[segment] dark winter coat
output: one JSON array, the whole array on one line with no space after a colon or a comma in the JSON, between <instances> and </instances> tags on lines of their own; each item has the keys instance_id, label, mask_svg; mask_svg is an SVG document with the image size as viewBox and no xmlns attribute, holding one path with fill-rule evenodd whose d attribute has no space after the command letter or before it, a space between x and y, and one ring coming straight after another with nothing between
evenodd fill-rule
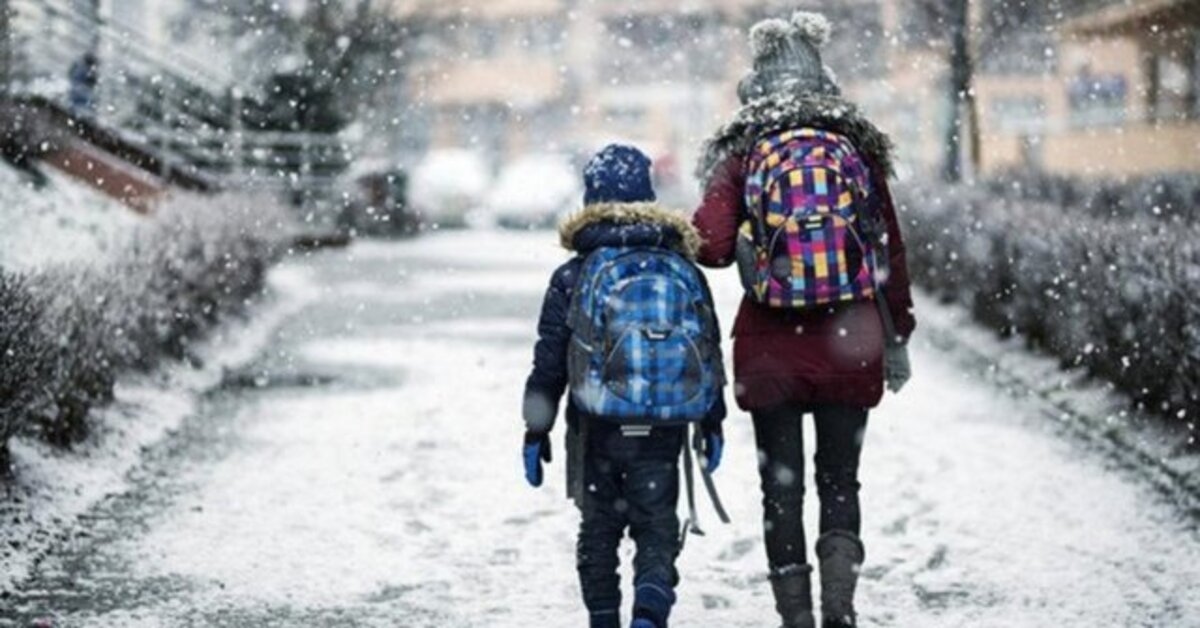
<instances>
[{"instance_id":1,"label":"dark winter coat","mask_svg":"<svg viewBox=\"0 0 1200 628\"><path fill-rule=\"evenodd\" d=\"M556 405L563 395L568 384L567 355L571 332L567 324L567 316L580 269L587 254L601 247L647 246L673 249L694 261L702 245L695 228L682 216L649 203L643 204L604 204L590 205L567 221L560 227L560 237L563 247L577 254L554 272L545 295L538 325L538 340L534 349L534 366L526 385L526 394L535 393ZM552 424L529 426L537 431L548 431Z\"/></svg>"},{"instance_id":2,"label":"dark winter coat","mask_svg":"<svg viewBox=\"0 0 1200 628\"><path fill-rule=\"evenodd\" d=\"M843 404L874 408L882 398L884 335L876 304L864 301L831 305L804 311L769 308L744 297L734 325L735 392L739 406L746 410L760 410L783 404ZM726 267L733 263L738 226L747 216L744 193L748 150L763 134L801 127L812 127L845 135L862 154L869 168L878 213L886 220L890 274L886 283L886 298L899 335L907 339L915 327L904 243L886 178L891 171L890 140L861 115L854 106L836 97L802 98L769 97L755 101L738 112L735 119L706 144L699 172L705 187L704 198L693 220L704 241L697 261L709 267Z\"/></svg>"},{"instance_id":3,"label":"dark winter coat","mask_svg":"<svg viewBox=\"0 0 1200 628\"><path fill-rule=\"evenodd\" d=\"M577 254L554 272L545 295L538 324L538 339L535 345L533 369L526 383L524 409L527 430L546 433L552 429L558 405L569 384L567 357L571 333L566 320L583 261L587 254L601 247L647 246L673 249L695 261L701 245L699 235L683 216L649 203L635 204L606 204L590 205L560 226L560 237L563 247ZM568 458L581 454L577 440L581 427L579 414L568 397L566 414L568 425ZM719 422L725 418L726 408L721 397L705 422ZM568 465L568 489L573 496L577 494L576 477L572 477L571 470L579 466L572 460Z\"/></svg>"}]
</instances>

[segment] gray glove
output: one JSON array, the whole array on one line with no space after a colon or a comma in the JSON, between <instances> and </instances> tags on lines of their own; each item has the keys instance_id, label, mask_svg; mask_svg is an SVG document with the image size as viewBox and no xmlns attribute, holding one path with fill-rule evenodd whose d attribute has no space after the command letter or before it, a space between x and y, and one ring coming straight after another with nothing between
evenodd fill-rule
<instances>
[{"instance_id":1,"label":"gray glove","mask_svg":"<svg viewBox=\"0 0 1200 628\"><path fill-rule=\"evenodd\" d=\"M527 390L524 396L522 412L527 431L543 434L549 432L553 427L557 412L557 402L546 395L535 390Z\"/></svg>"},{"instance_id":2,"label":"gray glove","mask_svg":"<svg viewBox=\"0 0 1200 628\"><path fill-rule=\"evenodd\" d=\"M887 389L896 394L901 390L911 377L911 368L906 345L886 346L884 360L884 376Z\"/></svg>"}]
</instances>

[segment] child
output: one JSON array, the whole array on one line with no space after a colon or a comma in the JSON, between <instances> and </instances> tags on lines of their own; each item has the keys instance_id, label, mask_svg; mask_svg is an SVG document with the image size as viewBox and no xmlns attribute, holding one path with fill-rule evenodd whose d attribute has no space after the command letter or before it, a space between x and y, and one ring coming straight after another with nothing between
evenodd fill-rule
<instances>
[{"instance_id":1,"label":"child","mask_svg":"<svg viewBox=\"0 0 1200 628\"><path fill-rule=\"evenodd\" d=\"M650 178L650 159L633 147L612 145L596 155L586 167L584 209L561 226L562 245L577 254L553 274L539 321L533 371L527 382L523 410L526 427L524 461L527 481L536 488L543 480L541 461L551 461L549 436L561 396L570 383L571 393L567 405L568 491L583 514L577 543L577 569L592 628L619 627L618 545L627 527L636 544L633 628L666 628L678 578L673 564L681 546L676 508L679 493L678 462L688 422L701 422L701 449L709 474L718 466L723 445L721 423L725 415L720 337L709 291L702 274L692 263L701 241L685 217L658 207Z\"/></svg>"}]
</instances>

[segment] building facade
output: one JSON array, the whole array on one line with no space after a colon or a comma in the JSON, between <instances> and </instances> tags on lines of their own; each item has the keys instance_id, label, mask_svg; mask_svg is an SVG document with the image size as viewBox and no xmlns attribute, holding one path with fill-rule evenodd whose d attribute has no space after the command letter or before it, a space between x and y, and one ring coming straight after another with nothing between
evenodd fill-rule
<instances>
[{"instance_id":1,"label":"building facade","mask_svg":"<svg viewBox=\"0 0 1200 628\"><path fill-rule=\"evenodd\" d=\"M704 138L737 107L734 87L747 67L746 29L758 19L805 7L824 12L835 22L834 36L825 53L849 97L860 103L896 141L904 174L931 173L940 167L952 111L945 27L937 22L937 3L926 0L850 0L846 2L763 2L759 0L395 0L397 13L421 24L422 42L407 91L414 104L411 118L415 148L463 147L479 149L495 163L529 152L585 153L613 139L635 142L651 151L668 178L689 189L691 167ZM1034 2L1019 10L987 0L971 1L976 106L980 122L978 150L982 175L1023 168L1096 176L1174 170L1197 171L1197 37L1200 0L1135 0L1129 3L1073 2L1065 14ZM994 31L1004 38L977 35Z\"/></svg>"},{"instance_id":2,"label":"building facade","mask_svg":"<svg viewBox=\"0 0 1200 628\"><path fill-rule=\"evenodd\" d=\"M1055 62L1043 73L1031 75L995 72L982 75L978 82L983 124L983 170L987 173L1032 167L1058 173L1088 176L1118 176L1165 172L1200 172L1200 0L1138 0L1081 12L1064 22L1045 51L1052 51Z\"/></svg>"}]
</instances>

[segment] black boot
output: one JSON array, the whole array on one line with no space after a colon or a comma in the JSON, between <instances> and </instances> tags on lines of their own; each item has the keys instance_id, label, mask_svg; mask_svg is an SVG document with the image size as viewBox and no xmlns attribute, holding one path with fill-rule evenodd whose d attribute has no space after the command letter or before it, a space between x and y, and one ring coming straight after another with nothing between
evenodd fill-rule
<instances>
[{"instance_id":1,"label":"black boot","mask_svg":"<svg viewBox=\"0 0 1200 628\"><path fill-rule=\"evenodd\" d=\"M853 601L858 577L865 554L863 546L858 536L850 532L841 530L834 530L822 535L817 541L816 552L820 561L822 628L853 628L857 625Z\"/></svg>"},{"instance_id":2,"label":"black boot","mask_svg":"<svg viewBox=\"0 0 1200 628\"><path fill-rule=\"evenodd\" d=\"M772 588L776 603L776 608L783 621L783 628L815 628L811 590L811 565L804 564L787 567L773 572L770 576Z\"/></svg>"}]
</instances>

